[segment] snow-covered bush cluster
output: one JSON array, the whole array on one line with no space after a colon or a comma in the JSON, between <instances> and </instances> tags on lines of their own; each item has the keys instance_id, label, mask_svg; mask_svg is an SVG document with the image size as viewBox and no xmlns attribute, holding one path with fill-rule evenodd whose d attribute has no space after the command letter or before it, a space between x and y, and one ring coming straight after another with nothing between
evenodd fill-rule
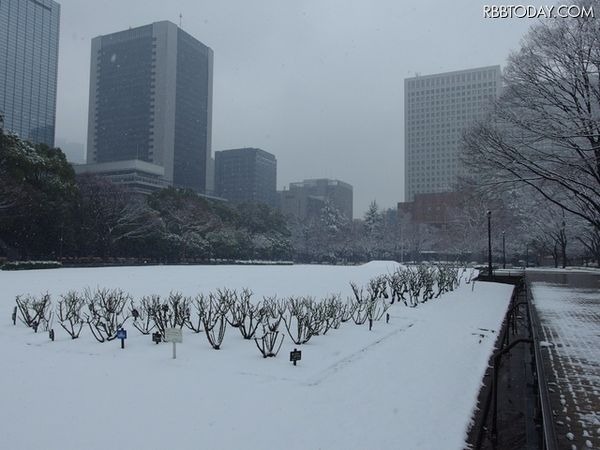
<instances>
[{"instance_id":1,"label":"snow-covered bush cluster","mask_svg":"<svg viewBox=\"0 0 600 450\"><path fill-rule=\"evenodd\" d=\"M386 313L395 302L402 302L407 306L414 307L455 289L466 276L466 270L443 265L437 266L420 265L413 267L399 267L392 273L374 277L364 287L351 282L353 295L343 300L338 293L319 299L308 296L293 296L279 299L275 296L254 300L249 289L240 290L223 288L207 294L201 293L193 297L174 292L165 297L150 295L136 299L119 289L88 289L82 292L71 291L61 296L53 310L49 293L39 297L16 297L20 321L37 331L41 324L44 330L51 330L54 318L72 339L78 338L83 328L88 328L98 343L116 340L118 331L129 321L142 335L152 334L157 341L164 341L167 328L186 328L197 334L204 333L210 346L218 351L222 346L227 328L237 329L244 340L253 340L263 357L275 357L280 349L285 335L297 345L307 344L313 337L326 335L330 329L338 329L342 324L352 322L357 325L368 324L370 331L376 322L388 317Z\"/></svg>"},{"instance_id":2,"label":"snow-covered bush cluster","mask_svg":"<svg viewBox=\"0 0 600 450\"><path fill-rule=\"evenodd\" d=\"M11 261L5 263L1 266L1 270L24 270L43 269L47 269L63 267L61 263L57 261Z\"/></svg>"}]
</instances>

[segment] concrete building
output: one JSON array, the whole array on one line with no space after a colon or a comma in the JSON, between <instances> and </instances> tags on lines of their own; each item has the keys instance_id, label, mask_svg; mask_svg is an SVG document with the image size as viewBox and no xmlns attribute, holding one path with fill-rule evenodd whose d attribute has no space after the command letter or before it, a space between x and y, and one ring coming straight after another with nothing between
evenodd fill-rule
<instances>
[{"instance_id":1,"label":"concrete building","mask_svg":"<svg viewBox=\"0 0 600 450\"><path fill-rule=\"evenodd\" d=\"M405 201L412 202L416 194L448 192L454 190L457 179L464 171L459 158L461 135L468 126L484 115L491 102L498 96L501 90L501 70L499 65L409 78L404 81L405 103Z\"/></svg>"},{"instance_id":2,"label":"concrete building","mask_svg":"<svg viewBox=\"0 0 600 450\"><path fill-rule=\"evenodd\" d=\"M3 118L4 129L14 132L22 138L35 143L43 143L54 147L55 130L58 55L60 10L60 5L53 0L1 0L0 5L0 114Z\"/></svg>"},{"instance_id":3,"label":"concrete building","mask_svg":"<svg viewBox=\"0 0 600 450\"><path fill-rule=\"evenodd\" d=\"M353 218L353 187L349 184L339 180L325 179L309 179L301 182L290 183L289 189L278 192L279 200L279 206L283 214L287 216L292 216L300 220L306 220L314 216L319 214L326 201L328 201L350 220Z\"/></svg>"},{"instance_id":4,"label":"concrete building","mask_svg":"<svg viewBox=\"0 0 600 450\"><path fill-rule=\"evenodd\" d=\"M458 207L464 196L463 194L456 192L445 192L441 193L415 194L413 201L398 203L398 207L397 211L399 220L408 215L412 223L439 226L445 226L455 220L452 214L454 208Z\"/></svg>"},{"instance_id":5,"label":"concrete building","mask_svg":"<svg viewBox=\"0 0 600 450\"><path fill-rule=\"evenodd\" d=\"M276 183L277 161L274 155L258 148L241 148L219 151L215 151L215 194L234 203L263 203L273 207L276 203Z\"/></svg>"},{"instance_id":6,"label":"concrete building","mask_svg":"<svg viewBox=\"0 0 600 450\"><path fill-rule=\"evenodd\" d=\"M88 126L87 165L76 167L77 172L90 172L102 174L114 180L142 189L169 186L191 189L199 193L205 193L207 189L207 172L211 154L213 61L212 50L171 22L164 21L98 37L92 40Z\"/></svg>"}]
</instances>

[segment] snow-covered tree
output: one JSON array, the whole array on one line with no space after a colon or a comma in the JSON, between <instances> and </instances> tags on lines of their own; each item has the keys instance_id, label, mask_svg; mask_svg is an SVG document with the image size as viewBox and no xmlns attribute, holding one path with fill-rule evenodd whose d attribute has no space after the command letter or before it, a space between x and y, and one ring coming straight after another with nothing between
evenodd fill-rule
<instances>
[{"instance_id":1,"label":"snow-covered tree","mask_svg":"<svg viewBox=\"0 0 600 450\"><path fill-rule=\"evenodd\" d=\"M521 49L511 55L504 72L504 85L503 93L487 119L475 125L465 136L466 157L465 162L480 170L485 182L498 188L516 185L530 187L547 201L586 221L597 230L600 226L600 20L579 17L560 20L547 20L534 25L523 41ZM584 0L578 3L599 10L600 0ZM559 196L555 195L557 189L561 191Z\"/></svg>"},{"instance_id":2,"label":"snow-covered tree","mask_svg":"<svg viewBox=\"0 0 600 450\"><path fill-rule=\"evenodd\" d=\"M378 237L382 231L383 225L383 218L376 201L374 200L370 203L369 207L364 216L364 223L366 232L368 236L374 237Z\"/></svg>"},{"instance_id":3,"label":"snow-covered tree","mask_svg":"<svg viewBox=\"0 0 600 450\"><path fill-rule=\"evenodd\" d=\"M41 257L50 258L59 257L62 252L63 244L71 244L74 230L70 226L77 193L73 170L60 149L50 148L44 144L34 145L19 139L16 135L0 131L0 249L13 257Z\"/></svg>"}]
</instances>

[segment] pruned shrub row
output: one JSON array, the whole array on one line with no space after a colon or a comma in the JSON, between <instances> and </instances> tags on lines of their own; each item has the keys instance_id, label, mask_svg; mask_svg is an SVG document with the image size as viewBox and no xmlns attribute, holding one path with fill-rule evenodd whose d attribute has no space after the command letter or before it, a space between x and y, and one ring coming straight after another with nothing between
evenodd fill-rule
<instances>
[{"instance_id":1,"label":"pruned shrub row","mask_svg":"<svg viewBox=\"0 0 600 450\"><path fill-rule=\"evenodd\" d=\"M275 296L252 301L253 293L248 289L237 290L225 288L191 297L175 291L164 297L157 295L143 296L137 300L120 289L87 289L82 292L70 291L60 296L53 310L49 293L38 297L18 296L16 300L20 321L37 331L41 324L44 330L51 329L54 318L72 339L77 339L86 326L98 343L117 339L117 332L129 321L143 335L153 334L164 341L167 328L186 328L195 333L204 333L212 348L219 350L222 346L227 328L237 329L244 340L253 340L264 358L276 356L286 335L297 345L307 344L314 336L325 335L332 329L337 329L344 323L351 321L357 325L368 324L370 330L374 323L386 317L388 309L397 301L412 308L458 287L466 272L450 266L420 266L415 267L399 267L393 273L374 277L364 287L351 282L352 296L343 301L339 294L333 294L318 300L309 296L294 296L279 299Z\"/></svg>"}]
</instances>

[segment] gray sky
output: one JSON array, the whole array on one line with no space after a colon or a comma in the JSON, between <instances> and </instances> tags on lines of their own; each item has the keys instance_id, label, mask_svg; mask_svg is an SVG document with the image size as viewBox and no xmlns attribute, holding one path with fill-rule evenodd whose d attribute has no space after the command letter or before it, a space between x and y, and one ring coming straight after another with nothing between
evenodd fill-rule
<instances>
[{"instance_id":1,"label":"gray sky","mask_svg":"<svg viewBox=\"0 0 600 450\"><path fill-rule=\"evenodd\" d=\"M58 0L61 5L61 25L56 140L86 143L90 48L92 37L161 20L179 21L179 13L183 14L183 29L214 50L213 150L248 146L259 147L276 155L278 162L278 187L307 178L325 177L341 179L354 185L354 216L361 216L374 198L381 207L393 207L403 199L403 81L405 77L497 64L504 65L509 52L516 49L531 22L524 19L483 19L483 3L471 0L402 2L397 0L177 0Z\"/></svg>"}]
</instances>

